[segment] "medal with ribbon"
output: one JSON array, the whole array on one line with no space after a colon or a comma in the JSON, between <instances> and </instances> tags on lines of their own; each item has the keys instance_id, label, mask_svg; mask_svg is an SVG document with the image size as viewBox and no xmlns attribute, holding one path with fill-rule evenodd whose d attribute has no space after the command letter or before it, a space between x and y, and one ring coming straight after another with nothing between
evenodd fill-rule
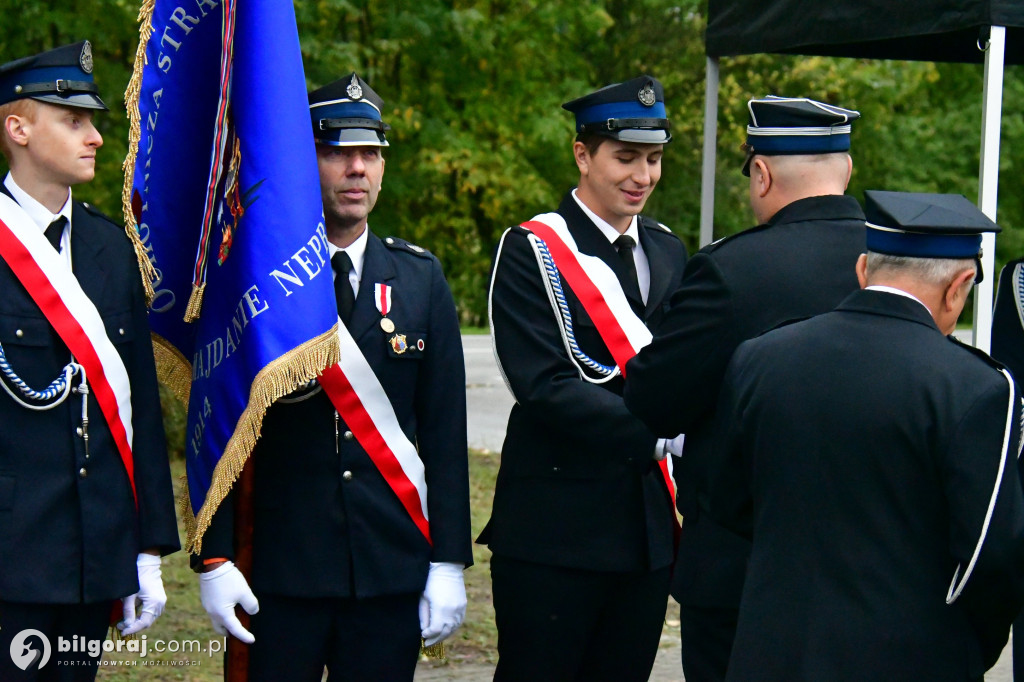
<instances>
[{"instance_id":1,"label":"medal with ribbon","mask_svg":"<svg viewBox=\"0 0 1024 682\"><path fill-rule=\"evenodd\" d=\"M395 331L395 326L393 321L387 317L391 309L392 301L392 286L382 283L376 283L374 286L374 298L375 304L382 317L380 324L381 329L386 333L389 334Z\"/></svg>"}]
</instances>

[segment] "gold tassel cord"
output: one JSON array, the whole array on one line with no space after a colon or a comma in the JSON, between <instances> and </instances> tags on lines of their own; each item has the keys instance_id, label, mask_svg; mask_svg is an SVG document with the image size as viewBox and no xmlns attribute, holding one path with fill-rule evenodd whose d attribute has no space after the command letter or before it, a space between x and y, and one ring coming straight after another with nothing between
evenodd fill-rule
<instances>
[{"instance_id":1,"label":"gold tassel cord","mask_svg":"<svg viewBox=\"0 0 1024 682\"><path fill-rule=\"evenodd\" d=\"M444 642L438 642L429 646L426 645L424 640L421 639L421 655L431 659L442 660L446 660L446 651Z\"/></svg>"},{"instance_id":2,"label":"gold tassel cord","mask_svg":"<svg viewBox=\"0 0 1024 682\"><path fill-rule=\"evenodd\" d=\"M215 468L206 498L199 512L193 517L187 486L183 490L181 505L187 533L186 551L197 554L201 551L203 535L208 528L215 512L239 476L260 435L262 422L268 407L274 402L317 377L324 369L337 363L341 357L337 336L337 323L330 330L302 344L268 364L256 376L251 386L248 405L239 418L232 434Z\"/></svg>"},{"instance_id":3,"label":"gold tassel cord","mask_svg":"<svg viewBox=\"0 0 1024 682\"><path fill-rule=\"evenodd\" d=\"M126 232L133 245L138 262L148 305L154 297L153 283L156 279L156 271L140 238L132 206L132 190L134 182L134 171L141 134L141 121L139 109L143 71L146 60L145 54L152 31L152 18L155 8L155 0L143 0L138 15L140 40L138 45L133 68L133 72L125 93L126 111L129 122L129 138L127 155L123 164L124 180L122 195L122 208Z\"/></svg>"},{"instance_id":4,"label":"gold tassel cord","mask_svg":"<svg viewBox=\"0 0 1024 682\"><path fill-rule=\"evenodd\" d=\"M190 362L168 341L159 335L151 332L158 381L168 387L175 396L183 405L187 413L189 401L189 395L192 378L192 367Z\"/></svg>"},{"instance_id":5,"label":"gold tassel cord","mask_svg":"<svg viewBox=\"0 0 1024 682\"><path fill-rule=\"evenodd\" d=\"M192 290L186 309L184 316L184 321L190 323L197 320L200 316L206 283L205 281L198 285L194 284Z\"/></svg>"}]
</instances>

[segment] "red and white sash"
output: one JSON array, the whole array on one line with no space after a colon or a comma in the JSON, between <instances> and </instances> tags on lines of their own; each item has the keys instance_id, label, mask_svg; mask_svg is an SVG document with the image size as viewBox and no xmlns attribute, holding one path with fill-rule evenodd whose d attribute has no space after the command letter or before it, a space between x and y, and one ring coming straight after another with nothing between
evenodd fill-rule
<instances>
[{"instance_id":1,"label":"red and white sash","mask_svg":"<svg viewBox=\"0 0 1024 682\"><path fill-rule=\"evenodd\" d=\"M593 322L623 376L627 362L652 340L652 334L633 311L613 270L600 258L580 253L563 218L557 212L537 216L521 225L546 245L560 274L578 298ZM675 504L675 487L671 472L671 458L667 456L659 464L671 502Z\"/></svg>"},{"instance_id":2,"label":"red and white sash","mask_svg":"<svg viewBox=\"0 0 1024 682\"><path fill-rule=\"evenodd\" d=\"M124 464L137 503L132 449L133 435L130 383L127 371L118 352L108 337L98 310L82 289L65 258L56 251L21 207L7 195L0 193L0 256L9 266L79 363L84 367L87 378Z\"/></svg>"},{"instance_id":3,"label":"red and white sash","mask_svg":"<svg viewBox=\"0 0 1024 682\"><path fill-rule=\"evenodd\" d=\"M427 506L427 491L424 467L415 447L401 428L393 407L383 387L345 325L339 319L340 362L324 370L318 379L340 416L369 456L427 541L431 543Z\"/></svg>"}]
</instances>

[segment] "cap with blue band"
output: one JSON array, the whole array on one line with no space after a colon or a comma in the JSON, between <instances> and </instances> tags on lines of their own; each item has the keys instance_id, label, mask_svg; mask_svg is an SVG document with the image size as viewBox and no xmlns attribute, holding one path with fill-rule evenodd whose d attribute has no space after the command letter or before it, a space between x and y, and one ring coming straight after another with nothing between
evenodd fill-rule
<instances>
[{"instance_id":1,"label":"cap with blue band","mask_svg":"<svg viewBox=\"0 0 1024 682\"><path fill-rule=\"evenodd\" d=\"M308 96L310 112L315 138L318 143L334 146L390 146L384 133L391 128L382 119L383 100L354 72L345 77L311 92Z\"/></svg>"},{"instance_id":2,"label":"cap with blue band","mask_svg":"<svg viewBox=\"0 0 1024 682\"><path fill-rule=\"evenodd\" d=\"M665 107L663 87L657 79L649 76L641 76L624 82L608 85L594 92L566 103L561 106L575 115L575 126L578 134L592 133L624 141L655 144L663 144L671 141L670 126Z\"/></svg>"},{"instance_id":3,"label":"cap with blue band","mask_svg":"<svg viewBox=\"0 0 1024 682\"><path fill-rule=\"evenodd\" d=\"M753 99L748 102L750 120L745 147L747 155L743 168L744 175L749 175L749 164L755 154L770 156L776 155L823 154L849 151L850 145L851 122L860 117L860 112L804 98L790 98L774 96L768 96L761 99Z\"/></svg>"},{"instance_id":4,"label":"cap with blue band","mask_svg":"<svg viewBox=\"0 0 1024 682\"><path fill-rule=\"evenodd\" d=\"M867 223L866 242L867 250L875 253L914 258L979 259L981 254L982 234L986 232L998 233L1002 229L962 195L953 194L913 193L870 190L865 192L865 214ZM976 282L981 282L982 276L979 264Z\"/></svg>"},{"instance_id":5,"label":"cap with blue band","mask_svg":"<svg viewBox=\"0 0 1024 682\"><path fill-rule=\"evenodd\" d=\"M74 44L63 46L35 55L19 59L0 65L0 105L21 99L31 99L63 106L100 110L109 110L98 94L98 88L94 82L92 49L90 41L81 41Z\"/></svg>"}]
</instances>

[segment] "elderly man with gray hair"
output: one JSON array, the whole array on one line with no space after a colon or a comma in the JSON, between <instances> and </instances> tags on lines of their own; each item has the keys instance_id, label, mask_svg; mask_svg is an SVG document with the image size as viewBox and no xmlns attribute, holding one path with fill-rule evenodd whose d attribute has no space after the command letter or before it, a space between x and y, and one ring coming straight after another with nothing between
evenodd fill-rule
<instances>
[{"instance_id":1,"label":"elderly man with gray hair","mask_svg":"<svg viewBox=\"0 0 1024 682\"><path fill-rule=\"evenodd\" d=\"M830 313L778 328L739 346L728 367L716 411L716 449L712 456L709 512L715 520L753 543L727 679L777 681L861 679L981 680L1006 643L1010 625L1024 602L1024 502L1018 465L1021 399L1008 371L984 353L950 337L978 273L981 233L1000 229L962 196L868 191L866 195L867 251L855 268L861 288Z\"/></svg>"}]
</instances>

